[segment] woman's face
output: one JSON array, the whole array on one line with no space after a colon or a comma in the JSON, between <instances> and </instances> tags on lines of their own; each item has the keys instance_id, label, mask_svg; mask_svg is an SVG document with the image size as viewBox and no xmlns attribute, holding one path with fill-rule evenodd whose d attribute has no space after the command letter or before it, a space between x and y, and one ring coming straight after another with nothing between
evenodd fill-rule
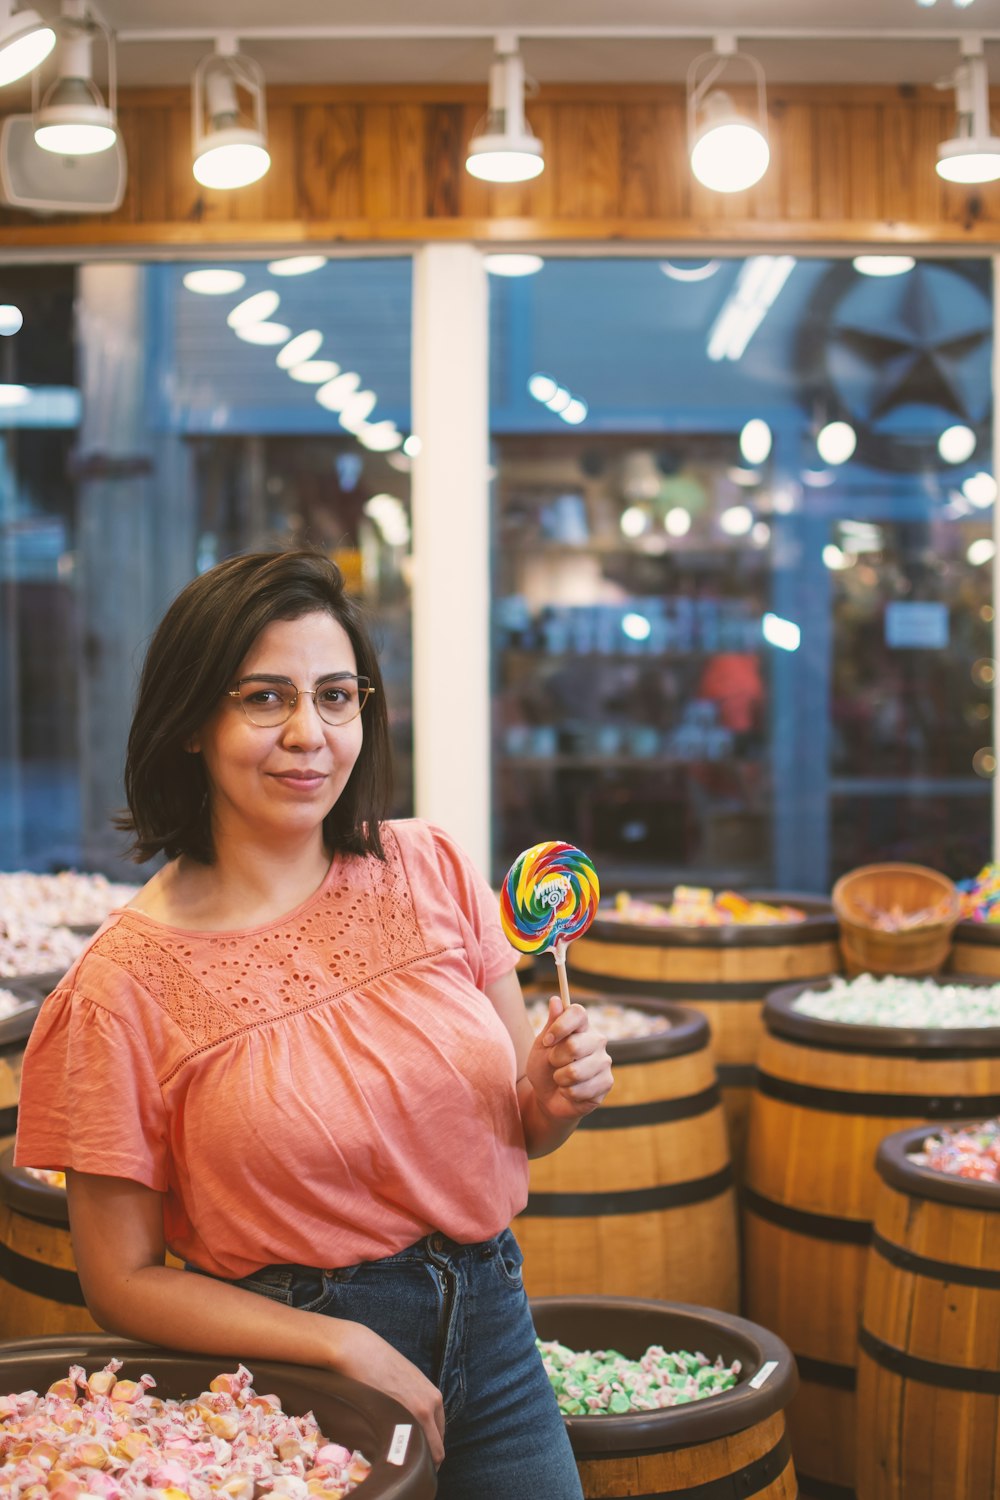
<instances>
[{"instance_id":1,"label":"woman's face","mask_svg":"<svg viewBox=\"0 0 1000 1500\"><path fill-rule=\"evenodd\" d=\"M336 727L320 718L313 697L301 691L293 713L283 724L265 728L250 723L237 699L226 696L188 748L201 753L210 788L213 834L217 846L228 837L266 839L321 833L322 823L342 793L357 760L363 741L363 715ZM346 631L329 613L318 611L293 620L275 620L261 632L236 672L234 682L257 674L288 679L300 689L314 690L330 675L357 672L356 656Z\"/></svg>"}]
</instances>

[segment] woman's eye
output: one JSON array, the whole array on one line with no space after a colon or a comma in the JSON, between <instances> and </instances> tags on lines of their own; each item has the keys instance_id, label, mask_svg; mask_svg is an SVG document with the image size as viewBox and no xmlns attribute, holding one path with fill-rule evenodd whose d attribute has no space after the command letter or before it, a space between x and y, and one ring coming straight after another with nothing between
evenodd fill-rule
<instances>
[{"instance_id":1,"label":"woman's eye","mask_svg":"<svg viewBox=\"0 0 1000 1500\"><path fill-rule=\"evenodd\" d=\"M349 701L351 697L351 690L342 686L326 688L322 695L324 701L331 704L343 704Z\"/></svg>"},{"instance_id":2,"label":"woman's eye","mask_svg":"<svg viewBox=\"0 0 1000 1500\"><path fill-rule=\"evenodd\" d=\"M254 706L272 706L281 701L281 695L275 689L260 689L246 695L246 701Z\"/></svg>"}]
</instances>

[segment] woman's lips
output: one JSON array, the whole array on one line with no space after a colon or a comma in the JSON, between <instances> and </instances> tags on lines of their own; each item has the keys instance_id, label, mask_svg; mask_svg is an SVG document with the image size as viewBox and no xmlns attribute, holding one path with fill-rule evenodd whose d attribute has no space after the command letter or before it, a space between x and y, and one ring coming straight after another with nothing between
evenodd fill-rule
<instances>
[{"instance_id":1,"label":"woman's lips","mask_svg":"<svg viewBox=\"0 0 1000 1500\"><path fill-rule=\"evenodd\" d=\"M308 790L319 786L326 778L325 773L315 772L290 772L288 773L270 773L275 780L296 789Z\"/></svg>"}]
</instances>

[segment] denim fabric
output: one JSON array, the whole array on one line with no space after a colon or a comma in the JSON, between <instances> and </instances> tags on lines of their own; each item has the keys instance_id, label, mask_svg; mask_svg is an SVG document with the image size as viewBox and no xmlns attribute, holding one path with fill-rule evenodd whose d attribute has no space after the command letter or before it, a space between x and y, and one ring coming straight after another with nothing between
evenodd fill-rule
<instances>
[{"instance_id":1,"label":"denim fabric","mask_svg":"<svg viewBox=\"0 0 1000 1500\"><path fill-rule=\"evenodd\" d=\"M326 1271L288 1265L268 1266L233 1284L303 1310L355 1321L370 1327L418 1366L442 1391L446 1416L445 1459L438 1473L438 1500L582 1500L582 1491L561 1415L535 1346L535 1333L521 1276L522 1252L508 1229L490 1241L463 1246L437 1233L386 1259Z\"/></svg>"}]
</instances>

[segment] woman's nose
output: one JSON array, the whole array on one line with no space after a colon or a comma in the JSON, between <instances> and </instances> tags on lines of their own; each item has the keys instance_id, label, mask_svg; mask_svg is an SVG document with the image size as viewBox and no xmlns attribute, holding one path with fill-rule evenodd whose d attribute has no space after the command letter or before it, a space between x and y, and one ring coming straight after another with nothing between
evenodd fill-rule
<instances>
[{"instance_id":1,"label":"woman's nose","mask_svg":"<svg viewBox=\"0 0 1000 1500\"><path fill-rule=\"evenodd\" d=\"M293 743L302 743L317 744L322 742L324 734L323 722L316 707L314 695L307 692L299 692L292 712L282 727L284 732L283 737Z\"/></svg>"}]
</instances>

